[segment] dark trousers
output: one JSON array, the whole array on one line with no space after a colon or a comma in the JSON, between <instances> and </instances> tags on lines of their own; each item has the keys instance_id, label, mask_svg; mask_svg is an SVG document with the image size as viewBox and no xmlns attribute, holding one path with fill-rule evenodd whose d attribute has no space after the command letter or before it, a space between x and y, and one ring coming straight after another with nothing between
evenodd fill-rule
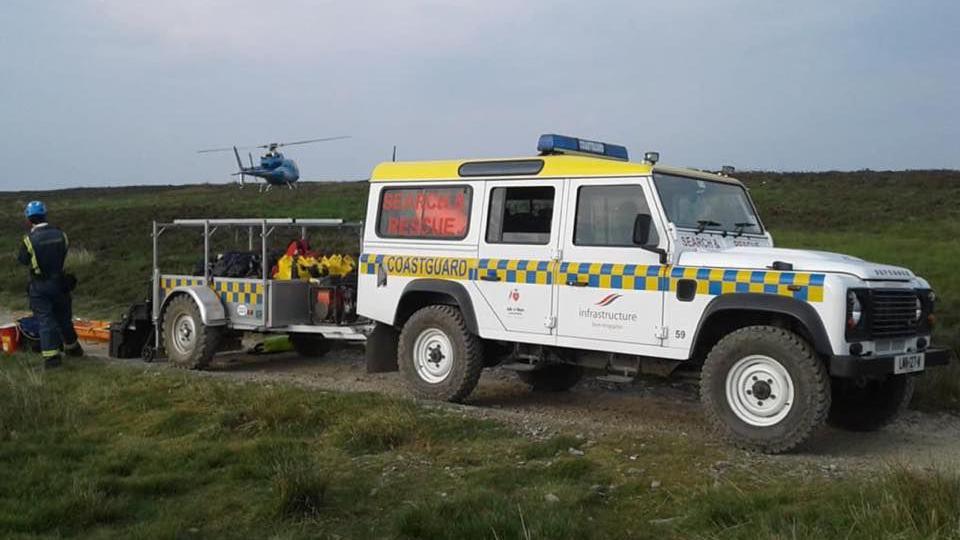
<instances>
[{"instance_id":1,"label":"dark trousers","mask_svg":"<svg viewBox=\"0 0 960 540\"><path fill-rule=\"evenodd\" d=\"M72 299L69 293L65 292L63 285L59 279L52 279L43 281L31 281L29 288L29 295L30 307L39 323L39 336L43 356L48 358L58 356L61 345L65 344L69 347L77 343L77 335L74 329L72 319Z\"/></svg>"}]
</instances>

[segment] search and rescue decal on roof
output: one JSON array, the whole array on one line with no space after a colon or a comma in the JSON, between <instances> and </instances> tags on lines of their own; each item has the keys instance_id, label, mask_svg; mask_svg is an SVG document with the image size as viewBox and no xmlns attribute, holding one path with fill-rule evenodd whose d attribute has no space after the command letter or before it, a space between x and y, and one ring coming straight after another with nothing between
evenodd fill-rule
<instances>
[{"instance_id":1,"label":"search and rescue decal on roof","mask_svg":"<svg viewBox=\"0 0 960 540\"><path fill-rule=\"evenodd\" d=\"M547 285L580 282L591 288L650 291L676 291L679 280L695 281L697 294L714 296L735 293L756 293L786 296L814 303L823 301L825 273L767 271L669 266L578 262L563 262L514 259L463 258L395 255L363 254L360 259L360 273L374 276L379 266L389 276L446 279L475 281L485 276L495 276L502 282Z\"/></svg>"}]
</instances>

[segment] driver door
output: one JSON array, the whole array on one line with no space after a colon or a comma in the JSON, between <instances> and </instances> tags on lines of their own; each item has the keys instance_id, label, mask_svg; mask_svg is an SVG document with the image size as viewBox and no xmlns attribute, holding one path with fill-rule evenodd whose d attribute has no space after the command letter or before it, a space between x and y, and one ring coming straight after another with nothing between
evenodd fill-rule
<instances>
[{"instance_id":1,"label":"driver door","mask_svg":"<svg viewBox=\"0 0 960 540\"><path fill-rule=\"evenodd\" d=\"M648 224L652 233L647 245L656 245L660 236L651 217L649 184L643 179L605 179L572 179L565 214L575 218L566 220L563 237L562 256L557 282L558 292L558 338L571 346L600 342L661 346L658 332L662 324L663 306L662 278L665 267L661 264L659 255L636 244L634 230L638 222Z\"/></svg>"}]
</instances>

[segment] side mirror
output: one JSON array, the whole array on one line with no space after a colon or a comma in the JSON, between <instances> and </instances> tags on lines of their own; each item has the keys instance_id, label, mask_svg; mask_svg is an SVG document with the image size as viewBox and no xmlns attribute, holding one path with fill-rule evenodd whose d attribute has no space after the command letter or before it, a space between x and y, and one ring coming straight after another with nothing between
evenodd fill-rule
<instances>
[{"instance_id":1,"label":"side mirror","mask_svg":"<svg viewBox=\"0 0 960 540\"><path fill-rule=\"evenodd\" d=\"M654 238L655 232L652 216L648 214L637 214L635 218L633 232L633 243L645 250L653 252L659 255L660 263L666 264L668 256L667 251L657 246L657 242Z\"/></svg>"},{"instance_id":2,"label":"side mirror","mask_svg":"<svg viewBox=\"0 0 960 540\"><path fill-rule=\"evenodd\" d=\"M640 246L646 246L649 244L651 233L653 227L652 218L649 214L637 214L635 218L633 230L633 244Z\"/></svg>"}]
</instances>

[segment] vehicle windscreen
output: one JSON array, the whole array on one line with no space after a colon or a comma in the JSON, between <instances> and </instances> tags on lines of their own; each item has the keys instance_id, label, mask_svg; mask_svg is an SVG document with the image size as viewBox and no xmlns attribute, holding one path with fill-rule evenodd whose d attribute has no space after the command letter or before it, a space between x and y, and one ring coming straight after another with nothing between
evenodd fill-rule
<instances>
[{"instance_id":1,"label":"vehicle windscreen","mask_svg":"<svg viewBox=\"0 0 960 540\"><path fill-rule=\"evenodd\" d=\"M686 177L654 173L654 182L669 221L679 228L686 228L700 230L726 231L738 234L744 233L760 235L763 231L753 206L744 189L738 185Z\"/></svg>"}]
</instances>

